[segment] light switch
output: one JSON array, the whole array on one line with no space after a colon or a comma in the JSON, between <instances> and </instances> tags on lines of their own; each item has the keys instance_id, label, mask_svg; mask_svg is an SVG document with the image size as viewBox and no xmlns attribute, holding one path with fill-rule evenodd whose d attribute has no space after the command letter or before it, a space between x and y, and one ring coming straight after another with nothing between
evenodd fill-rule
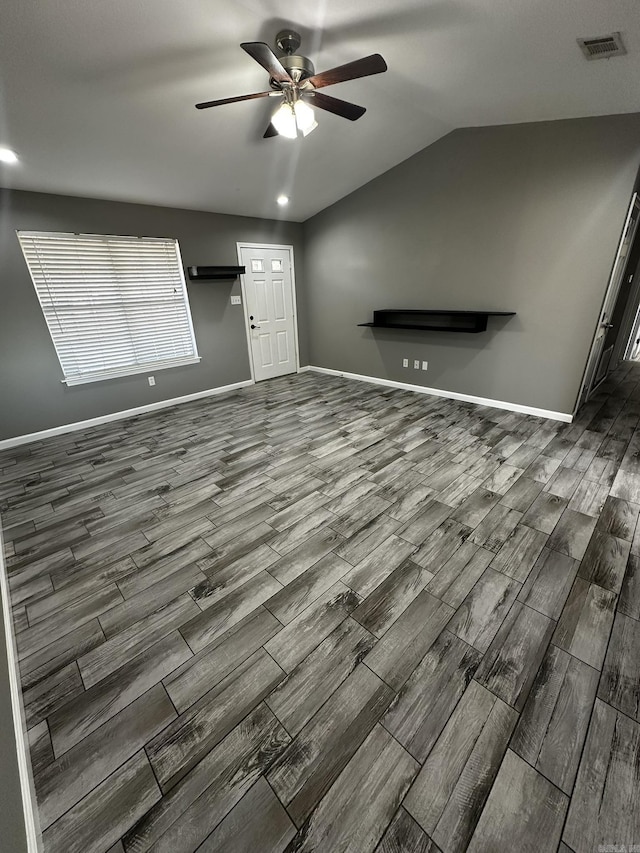
<instances>
[{"instance_id":1,"label":"light switch","mask_svg":"<svg viewBox=\"0 0 640 853\"><path fill-rule=\"evenodd\" d=\"M232 295L231 298L231 304L234 305L241 305L241 296L239 295Z\"/></svg>"}]
</instances>

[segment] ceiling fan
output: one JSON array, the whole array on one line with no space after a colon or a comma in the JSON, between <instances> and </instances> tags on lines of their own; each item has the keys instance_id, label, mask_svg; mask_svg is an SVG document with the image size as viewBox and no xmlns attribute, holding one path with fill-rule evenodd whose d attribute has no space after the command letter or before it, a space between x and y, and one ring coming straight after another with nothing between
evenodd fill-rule
<instances>
[{"instance_id":1,"label":"ceiling fan","mask_svg":"<svg viewBox=\"0 0 640 853\"><path fill-rule=\"evenodd\" d=\"M266 43L260 42L241 43L241 47L269 73L271 90L240 96L204 102L195 105L198 110L248 100L276 96L281 102L263 136L267 138L280 135L290 138L308 135L317 125L313 108L316 107L352 121L359 119L366 111L364 107L329 96L317 90L334 84L387 71L386 63L380 54L374 54L317 74L311 61L306 57L295 54L301 42L301 35L291 30L284 30L276 36L276 46L285 54L279 60Z\"/></svg>"}]
</instances>

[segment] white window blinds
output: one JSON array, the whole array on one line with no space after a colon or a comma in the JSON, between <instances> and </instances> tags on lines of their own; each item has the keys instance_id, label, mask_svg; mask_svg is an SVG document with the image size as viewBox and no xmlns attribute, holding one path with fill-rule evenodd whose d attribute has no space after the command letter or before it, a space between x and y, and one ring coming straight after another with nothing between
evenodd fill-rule
<instances>
[{"instance_id":1,"label":"white window blinds","mask_svg":"<svg viewBox=\"0 0 640 853\"><path fill-rule=\"evenodd\" d=\"M19 239L66 381L70 385L192 363L199 361L177 240L165 239L35 232L18 232Z\"/></svg>"}]
</instances>

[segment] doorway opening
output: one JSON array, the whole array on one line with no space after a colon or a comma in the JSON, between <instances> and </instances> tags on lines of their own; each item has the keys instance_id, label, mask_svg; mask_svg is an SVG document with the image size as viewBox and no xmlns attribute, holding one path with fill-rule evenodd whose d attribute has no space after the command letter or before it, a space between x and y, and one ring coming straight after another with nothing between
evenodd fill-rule
<instances>
[{"instance_id":1,"label":"doorway opening","mask_svg":"<svg viewBox=\"0 0 640 853\"><path fill-rule=\"evenodd\" d=\"M637 239L637 256L633 272L630 277L629 295L621 323L621 337L625 342L622 360L640 361L640 239ZM630 332L623 338L623 333L626 328L630 328Z\"/></svg>"},{"instance_id":2,"label":"doorway opening","mask_svg":"<svg viewBox=\"0 0 640 853\"><path fill-rule=\"evenodd\" d=\"M640 338L640 196L634 192L629 208L615 258L579 395L576 410L594 395L612 371L616 369L623 360L630 357L634 335Z\"/></svg>"},{"instance_id":3,"label":"doorway opening","mask_svg":"<svg viewBox=\"0 0 640 853\"><path fill-rule=\"evenodd\" d=\"M237 243L239 263L247 270L241 277L242 297L252 378L256 382L288 374L295 373L299 370L299 359L293 247L285 245L264 245L249 243Z\"/></svg>"}]
</instances>

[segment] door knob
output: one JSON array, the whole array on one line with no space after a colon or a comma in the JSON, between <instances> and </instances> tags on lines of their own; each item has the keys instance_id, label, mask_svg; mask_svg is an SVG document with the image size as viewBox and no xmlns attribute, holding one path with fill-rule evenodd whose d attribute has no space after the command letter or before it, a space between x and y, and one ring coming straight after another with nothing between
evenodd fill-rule
<instances>
[{"instance_id":1,"label":"door knob","mask_svg":"<svg viewBox=\"0 0 640 853\"><path fill-rule=\"evenodd\" d=\"M603 328L609 329L614 328L614 324L610 323L604 323L602 324Z\"/></svg>"},{"instance_id":2,"label":"door knob","mask_svg":"<svg viewBox=\"0 0 640 853\"><path fill-rule=\"evenodd\" d=\"M258 326L257 326L253 324L252 323L250 329L258 329L262 327Z\"/></svg>"}]
</instances>

